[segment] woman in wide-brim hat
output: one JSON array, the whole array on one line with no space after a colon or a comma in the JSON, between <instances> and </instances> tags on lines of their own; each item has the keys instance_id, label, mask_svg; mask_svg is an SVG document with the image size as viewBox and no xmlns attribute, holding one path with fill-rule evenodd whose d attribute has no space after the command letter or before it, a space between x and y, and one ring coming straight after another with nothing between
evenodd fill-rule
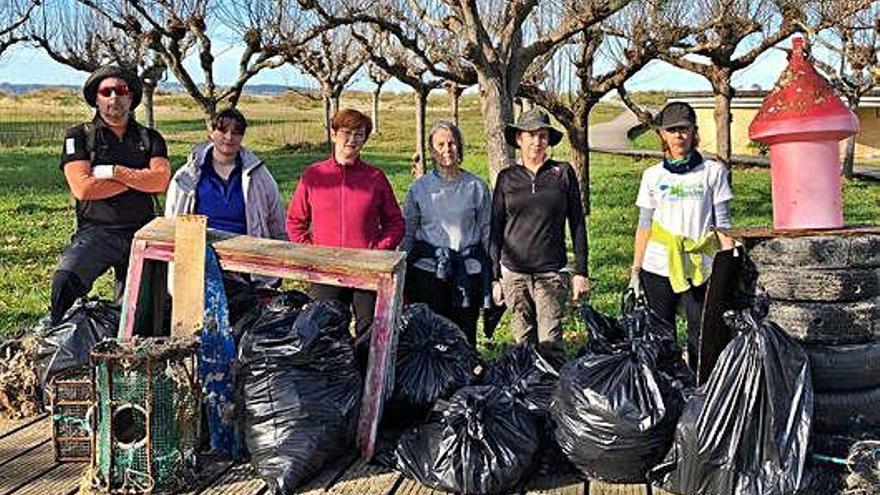
<instances>
[{"instance_id":1,"label":"woman in wide-brim hat","mask_svg":"<svg viewBox=\"0 0 880 495\"><path fill-rule=\"evenodd\" d=\"M731 239L716 233L715 228L730 228L729 202L732 198L727 169L718 162L704 159L697 149L699 137L695 112L689 104L674 102L665 106L656 118L655 129L661 140L664 156L662 161L644 171L636 202L640 212L635 238L630 285L639 295L644 295L649 307L674 327L677 306L682 305L687 320L688 336L688 364L696 371L699 333L704 299L713 256L718 249L732 247Z\"/></svg>"},{"instance_id":2,"label":"woman in wide-brim hat","mask_svg":"<svg viewBox=\"0 0 880 495\"><path fill-rule=\"evenodd\" d=\"M507 125L504 132L507 143L520 150L520 162L501 171L497 178L493 199L492 220L490 232L490 255L493 266L493 298L497 304L505 302L511 314L511 328L515 341L537 344L547 357L562 358L562 327L567 301L588 294L589 286L587 275L587 231L578 180L572 166L548 157L548 148L561 142L562 133L553 127L547 114L537 109L522 114L516 123ZM568 277L565 237L566 220L569 226L574 247L573 277Z\"/></svg>"}]
</instances>

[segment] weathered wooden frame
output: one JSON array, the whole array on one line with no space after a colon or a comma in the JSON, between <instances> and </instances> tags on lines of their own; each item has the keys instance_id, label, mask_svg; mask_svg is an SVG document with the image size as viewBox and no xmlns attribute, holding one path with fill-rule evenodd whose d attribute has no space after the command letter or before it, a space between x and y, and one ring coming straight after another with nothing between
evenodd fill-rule
<instances>
[{"instance_id":1,"label":"weathered wooden frame","mask_svg":"<svg viewBox=\"0 0 880 495\"><path fill-rule=\"evenodd\" d=\"M207 243L215 249L223 270L372 290L377 292L374 320L372 326L369 358L358 427L358 443L363 459L372 459L385 397L394 384L394 359L397 343L397 318L400 312L405 266L405 254L401 252L314 246L226 233L208 229ZM132 244L118 337L125 339L132 337L144 263L147 259L169 262L174 261L174 220L160 217L155 219L136 233Z\"/></svg>"}]
</instances>

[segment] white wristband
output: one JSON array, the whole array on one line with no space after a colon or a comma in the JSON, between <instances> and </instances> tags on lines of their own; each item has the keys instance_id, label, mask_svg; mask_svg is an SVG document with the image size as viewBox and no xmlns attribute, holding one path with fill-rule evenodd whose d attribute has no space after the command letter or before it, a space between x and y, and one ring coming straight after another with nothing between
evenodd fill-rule
<instances>
[{"instance_id":1,"label":"white wristband","mask_svg":"<svg viewBox=\"0 0 880 495\"><path fill-rule=\"evenodd\" d=\"M97 179L111 179L113 176L113 165L100 165L92 167L92 176Z\"/></svg>"}]
</instances>

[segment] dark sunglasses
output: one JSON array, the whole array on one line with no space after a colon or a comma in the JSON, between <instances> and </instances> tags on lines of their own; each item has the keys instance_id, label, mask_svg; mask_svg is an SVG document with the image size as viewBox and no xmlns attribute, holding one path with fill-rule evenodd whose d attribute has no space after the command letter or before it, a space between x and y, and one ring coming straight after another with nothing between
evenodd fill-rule
<instances>
[{"instance_id":1,"label":"dark sunglasses","mask_svg":"<svg viewBox=\"0 0 880 495\"><path fill-rule=\"evenodd\" d=\"M128 96L130 93L128 86L124 84L119 84L121 85L100 88L97 93L104 97L110 97L115 94L117 96Z\"/></svg>"}]
</instances>

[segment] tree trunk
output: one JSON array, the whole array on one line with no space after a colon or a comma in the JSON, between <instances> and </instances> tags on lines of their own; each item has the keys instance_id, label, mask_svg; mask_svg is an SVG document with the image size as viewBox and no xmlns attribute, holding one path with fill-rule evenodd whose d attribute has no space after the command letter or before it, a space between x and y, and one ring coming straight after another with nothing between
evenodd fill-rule
<instances>
[{"instance_id":1,"label":"tree trunk","mask_svg":"<svg viewBox=\"0 0 880 495\"><path fill-rule=\"evenodd\" d=\"M846 143L844 160L842 170L843 174L846 179L853 179L855 154L856 140L857 135L855 134L846 139ZM856 97L848 98L850 109L856 114L860 98Z\"/></svg>"},{"instance_id":2,"label":"tree trunk","mask_svg":"<svg viewBox=\"0 0 880 495\"><path fill-rule=\"evenodd\" d=\"M731 144L731 134L730 132L732 120L731 109L731 102L734 91L731 85L731 74L727 71L721 71L713 82L715 97L714 117L716 128L716 148L717 160L730 170L731 164L731 157L732 153Z\"/></svg>"},{"instance_id":3,"label":"tree trunk","mask_svg":"<svg viewBox=\"0 0 880 495\"><path fill-rule=\"evenodd\" d=\"M325 93L323 97L325 138L327 147L329 153L333 153L333 145L331 139L331 124L332 110L331 105L332 107L331 99L330 95Z\"/></svg>"},{"instance_id":4,"label":"tree trunk","mask_svg":"<svg viewBox=\"0 0 880 495\"><path fill-rule=\"evenodd\" d=\"M515 159L514 149L506 143L504 136L504 129L507 124L513 122L513 105L514 97L501 77L482 74L478 74L481 104L490 170L490 177L491 185L494 186L496 177L501 170L513 164Z\"/></svg>"},{"instance_id":5,"label":"tree trunk","mask_svg":"<svg viewBox=\"0 0 880 495\"><path fill-rule=\"evenodd\" d=\"M155 84L143 84L143 91L144 121L146 126L150 128L155 128L154 98L156 86Z\"/></svg>"},{"instance_id":6,"label":"tree trunk","mask_svg":"<svg viewBox=\"0 0 880 495\"><path fill-rule=\"evenodd\" d=\"M334 92L331 98L331 117L339 111L340 105L341 94Z\"/></svg>"},{"instance_id":7,"label":"tree trunk","mask_svg":"<svg viewBox=\"0 0 880 495\"><path fill-rule=\"evenodd\" d=\"M377 83L376 87L372 93L372 112L371 116L373 127L373 132L378 134L380 129L379 114L379 103L382 85Z\"/></svg>"},{"instance_id":8,"label":"tree trunk","mask_svg":"<svg viewBox=\"0 0 880 495\"><path fill-rule=\"evenodd\" d=\"M425 127L426 115L426 104L429 92L430 91L422 89L415 92L416 106L416 146L417 152L413 159L412 174L414 178L419 178L425 174L426 166L426 150L425 146L426 138L426 131Z\"/></svg>"},{"instance_id":9,"label":"tree trunk","mask_svg":"<svg viewBox=\"0 0 880 495\"><path fill-rule=\"evenodd\" d=\"M846 142L844 163L843 166L843 174L846 179L852 179L854 171L854 162L855 156L856 136L855 134L847 138Z\"/></svg>"},{"instance_id":10,"label":"tree trunk","mask_svg":"<svg viewBox=\"0 0 880 495\"><path fill-rule=\"evenodd\" d=\"M459 106L460 98L463 92L464 88L454 83L447 83L446 88L450 97L452 120L455 125L459 127Z\"/></svg>"}]
</instances>

